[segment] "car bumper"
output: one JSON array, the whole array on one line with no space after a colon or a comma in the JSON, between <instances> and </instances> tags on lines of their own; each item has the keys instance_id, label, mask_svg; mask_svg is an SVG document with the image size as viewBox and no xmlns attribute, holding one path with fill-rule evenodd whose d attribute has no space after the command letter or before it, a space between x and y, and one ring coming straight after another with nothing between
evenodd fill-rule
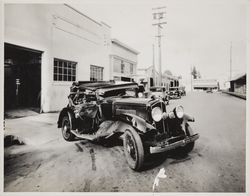
<instances>
[{"instance_id":1,"label":"car bumper","mask_svg":"<svg viewBox=\"0 0 250 196\"><path fill-rule=\"evenodd\" d=\"M162 142L161 145L152 147L151 145L150 149L150 152L151 154L164 152L167 151L174 149L178 147L184 146L198 139L199 138L199 134L195 134L193 135L185 138L185 139L177 141L173 143Z\"/></svg>"}]
</instances>

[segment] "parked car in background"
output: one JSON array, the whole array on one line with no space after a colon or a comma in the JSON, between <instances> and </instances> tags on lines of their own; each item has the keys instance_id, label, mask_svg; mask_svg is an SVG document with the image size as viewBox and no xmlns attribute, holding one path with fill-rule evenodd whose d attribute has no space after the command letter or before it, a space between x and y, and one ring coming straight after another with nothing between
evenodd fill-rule
<instances>
[{"instance_id":1,"label":"parked car in background","mask_svg":"<svg viewBox=\"0 0 250 196\"><path fill-rule=\"evenodd\" d=\"M212 88L207 88L206 92L209 93L213 93Z\"/></svg>"},{"instance_id":2,"label":"parked car in background","mask_svg":"<svg viewBox=\"0 0 250 196\"><path fill-rule=\"evenodd\" d=\"M169 96L167 92L166 91L166 87L162 86L156 86L154 87L150 87L149 97L150 96L155 96L155 98L159 98L163 100L165 104L167 104L168 106L169 102Z\"/></svg>"},{"instance_id":3,"label":"parked car in background","mask_svg":"<svg viewBox=\"0 0 250 196\"><path fill-rule=\"evenodd\" d=\"M185 88L186 87L183 86L179 87L179 89L181 96L186 96L186 93Z\"/></svg>"},{"instance_id":4,"label":"parked car in background","mask_svg":"<svg viewBox=\"0 0 250 196\"><path fill-rule=\"evenodd\" d=\"M181 98L181 93L178 87L170 87L169 89L168 96L169 94L169 99L176 99Z\"/></svg>"},{"instance_id":5,"label":"parked car in background","mask_svg":"<svg viewBox=\"0 0 250 196\"><path fill-rule=\"evenodd\" d=\"M188 122L194 122L194 118L184 113L183 106L177 106L171 111L166 111L166 106L162 99L148 98L138 98L138 86L136 83L116 84L113 82L99 82L82 81L78 82L74 82L71 87L71 91L68 97L68 105L60 111L58 122L58 128L61 128L63 138L67 141L71 141L77 138L100 142L111 143L119 138L123 138L123 147L126 160L129 166L134 170L142 170L146 157L155 153L159 153L175 149L185 154L189 153L194 148L195 142L199 137L199 134L194 134L192 129Z\"/></svg>"}]
</instances>

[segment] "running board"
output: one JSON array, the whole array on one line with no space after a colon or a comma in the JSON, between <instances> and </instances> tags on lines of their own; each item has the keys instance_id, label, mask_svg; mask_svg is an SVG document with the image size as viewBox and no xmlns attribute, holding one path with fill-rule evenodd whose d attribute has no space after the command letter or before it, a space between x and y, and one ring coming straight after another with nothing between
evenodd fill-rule
<instances>
[{"instance_id":1,"label":"running board","mask_svg":"<svg viewBox=\"0 0 250 196\"><path fill-rule=\"evenodd\" d=\"M75 135L75 136L79 138L88 140L92 141L97 139L98 137L97 136L93 134L94 135L88 134L80 134L75 131L76 130L71 130L71 133Z\"/></svg>"}]
</instances>

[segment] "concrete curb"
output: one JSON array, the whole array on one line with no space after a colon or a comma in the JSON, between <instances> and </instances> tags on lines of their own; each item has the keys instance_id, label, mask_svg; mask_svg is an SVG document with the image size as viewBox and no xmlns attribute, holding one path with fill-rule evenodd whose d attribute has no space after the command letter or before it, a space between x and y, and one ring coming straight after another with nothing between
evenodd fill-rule
<instances>
[{"instance_id":1,"label":"concrete curb","mask_svg":"<svg viewBox=\"0 0 250 196\"><path fill-rule=\"evenodd\" d=\"M241 94L233 92L226 91L222 91L222 92L236 97L246 100L246 95Z\"/></svg>"}]
</instances>

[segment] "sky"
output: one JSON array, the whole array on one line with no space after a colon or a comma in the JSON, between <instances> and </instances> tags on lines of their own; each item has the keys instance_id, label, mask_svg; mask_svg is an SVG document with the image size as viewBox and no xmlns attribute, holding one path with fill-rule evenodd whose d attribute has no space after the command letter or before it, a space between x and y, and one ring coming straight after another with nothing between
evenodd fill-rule
<instances>
[{"instance_id":1,"label":"sky","mask_svg":"<svg viewBox=\"0 0 250 196\"><path fill-rule=\"evenodd\" d=\"M246 31L247 14L246 1L236 0L128 0L124 1L120 0L111 0L99 1L95 0L93 1L81 1L81 3L71 3L70 5L76 8L85 14L98 21L102 21L111 26L111 36L130 46L140 52L138 56L138 68L145 68L151 66L153 62L153 44L155 47L155 66L158 67L158 53L156 33L157 28L153 24L152 8L162 6L166 6L166 13L165 20L167 24L163 25L162 36L162 72L169 69L175 75L182 76L184 83L190 82L190 74L191 66L195 66L204 79L216 79L221 82L229 80L230 70L230 45L232 42L232 75L234 76L246 72Z\"/></svg>"}]
</instances>

